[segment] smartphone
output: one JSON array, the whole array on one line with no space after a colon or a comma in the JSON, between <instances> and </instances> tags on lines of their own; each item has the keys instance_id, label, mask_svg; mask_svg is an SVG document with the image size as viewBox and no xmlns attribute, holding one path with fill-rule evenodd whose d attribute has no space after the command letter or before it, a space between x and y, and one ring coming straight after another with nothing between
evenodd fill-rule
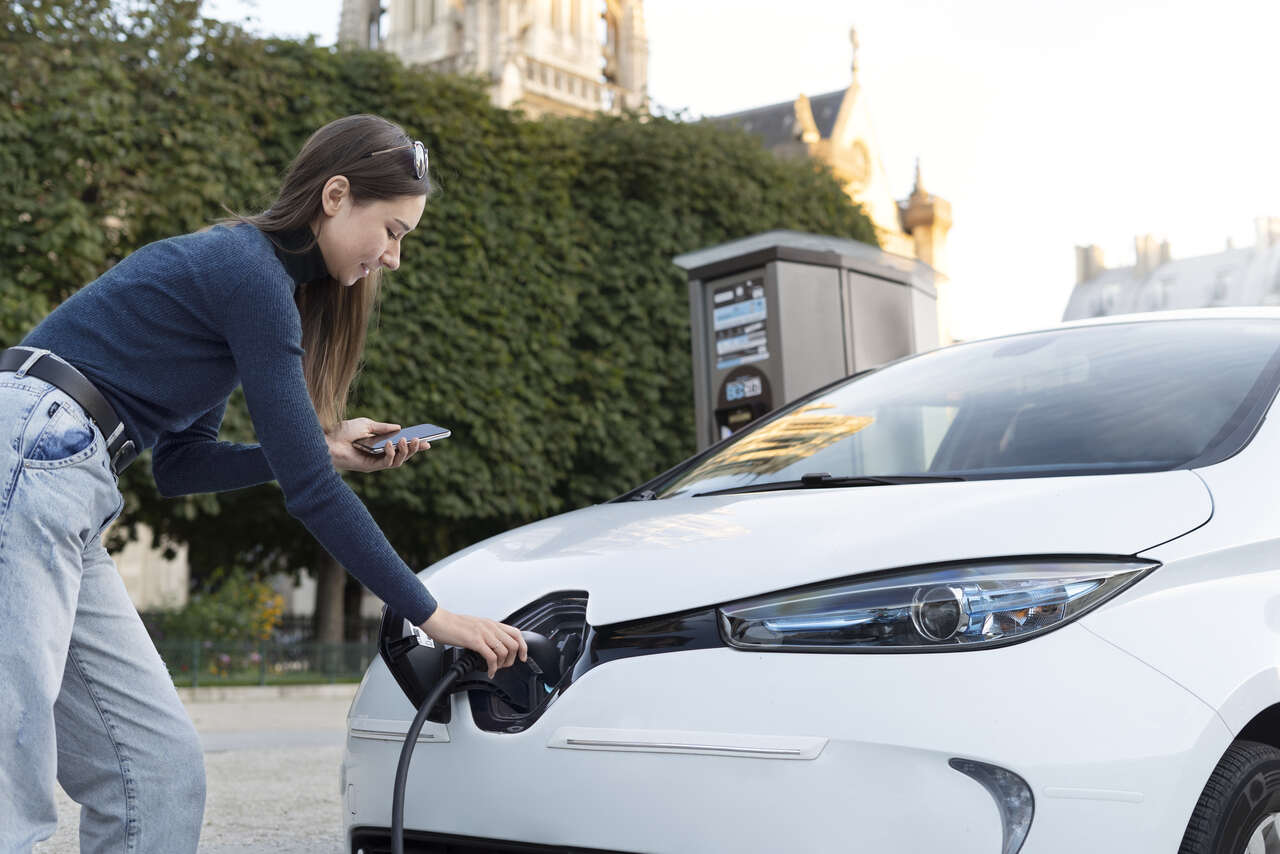
<instances>
[{"instance_id":1,"label":"smartphone","mask_svg":"<svg viewBox=\"0 0 1280 854\"><path fill-rule=\"evenodd\" d=\"M451 430L437 425L424 423L407 428L394 433L380 435L357 440L353 442L356 447L370 454L379 455L385 453L385 445L389 442L398 443L401 438L408 440L421 439L431 442L451 436Z\"/></svg>"}]
</instances>

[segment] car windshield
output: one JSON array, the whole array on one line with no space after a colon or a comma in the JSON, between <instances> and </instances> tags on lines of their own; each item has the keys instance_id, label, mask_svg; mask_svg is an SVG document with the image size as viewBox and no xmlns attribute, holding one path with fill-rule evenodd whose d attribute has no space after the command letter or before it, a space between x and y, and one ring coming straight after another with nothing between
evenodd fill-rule
<instances>
[{"instance_id":1,"label":"car windshield","mask_svg":"<svg viewBox=\"0 0 1280 854\"><path fill-rule=\"evenodd\" d=\"M1280 321L1224 318L1133 322L1060 329L953 346L897 362L789 406L667 479L652 491L659 498L801 481L805 475L824 473L835 479L911 475L973 479L1167 470L1191 463L1206 464L1206 455L1234 453L1253 430L1274 393L1280 356Z\"/></svg>"}]
</instances>

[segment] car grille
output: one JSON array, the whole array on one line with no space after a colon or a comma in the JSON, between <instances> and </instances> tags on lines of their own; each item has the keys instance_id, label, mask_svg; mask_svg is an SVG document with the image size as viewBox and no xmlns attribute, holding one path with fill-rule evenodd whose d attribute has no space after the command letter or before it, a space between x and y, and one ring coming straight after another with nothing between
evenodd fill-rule
<instances>
[{"instance_id":1,"label":"car grille","mask_svg":"<svg viewBox=\"0 0 1280 854\"><path fill-rule=\"evenodd\" d=\"M599 854L631 854L620 850L536 844L514 841L442 834L406 830L404 836L406 854L500 854ZM350 854L391 854L390 829L361 827L352 830Z\"/></svg>"}]
</instances>

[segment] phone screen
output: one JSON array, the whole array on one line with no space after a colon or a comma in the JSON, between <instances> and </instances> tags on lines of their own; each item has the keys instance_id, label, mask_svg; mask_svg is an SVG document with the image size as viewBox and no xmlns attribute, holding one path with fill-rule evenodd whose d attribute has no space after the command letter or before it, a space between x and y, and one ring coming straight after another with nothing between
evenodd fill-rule
<instances>
[{"instance_id":1,"label":"phone screen","mask_svg":"<svg viewBox=\"0 0 1280 854\"><path fill-rule=\"evenodd\" d=\"M429 442L445 438L451 435L451 430L437 425L424 423L400 430L394 433L381 435L358 440L353 443L362 450L374 454L381 454L385 452L385 445L389 442L398 442L402 438L408 440L423 439Z\"/></svg>"}]
</instances>

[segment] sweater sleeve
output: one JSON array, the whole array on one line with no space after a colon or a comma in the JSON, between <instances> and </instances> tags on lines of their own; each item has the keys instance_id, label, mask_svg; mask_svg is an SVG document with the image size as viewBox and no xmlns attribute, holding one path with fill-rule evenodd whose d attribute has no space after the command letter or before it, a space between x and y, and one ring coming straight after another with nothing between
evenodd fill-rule
<instances>
[{"instance_id":1,"label":"sweater sleeve","mask_svg":"<svg viewBox=\"0 0 1280 854\"><path fill-rule=\"evenodd\" d=\"M424 585L395 551L363 504L333 467L324 435L308 393L302 368L301 321L288 287L259 273L248 272L227 299L224 333L238 369L247 405L266 461L283 491L287 511L304 525L334 559L386 603L418 625L426 621L438 606Z\"/></svg>"},{"instance_id":2,"label":"sweater sleeve","mask_svg":"<svg viewBox=\"0 0 1280 854\"><path fill-rule=\"evenodd\" d=\"M153 475L160 494L167 498L196 493L229 491L268 482L275 479L261 446L218 441L218 432L225 413L227 401L223 402L201 416L185 430L176 433L164 432L159 435L153 453Z\"/></svg>"}]
</instances>

